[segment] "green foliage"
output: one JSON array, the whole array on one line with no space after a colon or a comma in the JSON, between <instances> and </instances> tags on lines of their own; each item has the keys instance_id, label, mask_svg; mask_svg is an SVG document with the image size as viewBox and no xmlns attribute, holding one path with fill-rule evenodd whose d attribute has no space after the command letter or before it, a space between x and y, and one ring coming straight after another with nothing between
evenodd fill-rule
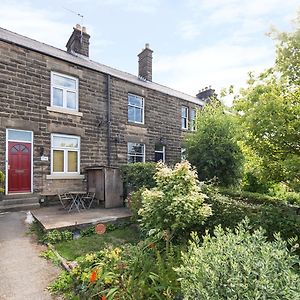
<instances>
[{"instance_id":1,"label":"green foliage","mask_svg":"<svg viewBox=\"0 0 300 300\"><path fill-rule=\"evenodd\" d=\"M66 230L64 231L60 231L55 229L50 231L45 235L44 242L48 243L55 244L59 242L72 240L73 239L73 235L71 231Z\"/></svg>"},{"instance_id":2,"label":"green foliage","mask_svg":"<svg viewBox=\"0 0 300 300\"><path fill-rule=\"evenodd\" d=\"M135 245L126 245L116 248L108 248L80 257L77 261L78 265L73 269L69 275L63 273L51 287L51 291L67 293L72 300L75 294L80 299L100 299L105 295L107 299L133 300L140 299L173 299L179 294L179 285L176 274L173 267L178 267L181 261L179 249L170 248L169 252L160 251L155 244L145 241Z\"/></svg>"},{"instance_id":3,"label":"green foliage","mask_svg":"<svg viewBox=\"0 0 300 300\"><path fill-rule=\"evenodd\" d=\"M130 210L131 210L132 214L132 220L134 221L138 221L139 217L138 211L142 208L142 195L145 190L145 188L142 188L135 192L132 192L127 198Z\"/></svg>"},{"instance_id":4,"label":"green foliage","mask_svg":"<svg viewBox=\"0 0 300 300\"><path fill-rule=\"evenodd\" d=\"M299 265L299 258L289 251L286 244L277 234L274 242L268 242L263 230L259 229L250 234L248 222L246 221L236 227L235 231L229 230L223 230L220 225L214 229L214 236L206 234L201 245L197 235L193 234L187 253L182 254L183 263L180 267L176 269L180 277L181 288L184 295L184 299L205 299L209 300L232 299L299 299L300 291L300 276L295 272Z\"/></svg>"},{"instance_id":5,"label":"green foliage","mask_svg":"<svg viewBox=\"0 0 300 300\"><path fill-rule=\"evenodd\" d=\"M3 193L4 191L3 185L5 180L5 177L2 171L0 171L0 193Z\"/></svg>"},{"instance_id":6,"label":"green foliage","mask_svg":"<svg viewBox=\"0 0 300 300\"><path fill-rule=\"evenodd\" d=\"M250 74L247 88L242 90L240 96L235 99L234 108L239 114L239 119L243 133L243 140L253 151L259 159L259 163L261 167L261 177L266 181L278 183L282 181L289 185L293 189L300 190L300 177L299 173L300 165L300 147L299 143L300 137L300 90L299 83L300 65L299 61L300 51L300 18L299 18L296 31L289 33L281 33L273 31L273 36L276 41L276 52L277 56L275 66L257 76Z\"/></svg>"},{"instance_id":7,"label":"green foliage","mask_svg":"<svg viewBox=\"0 0 300 300\"><path fill-rule=\"evenodd\" d=\"M49 250L46 250L40 253L40 256L52 262L54 265L59 266L60 266L61 262L60 260L51 249L47 249Z\"/></svg>"},{"instance_id":8,"label":"green foliage","mask_svg":"<svg viewBox=\"0 0 300 300\"><path fill-rule=\"evenodd\" d=\"M156 163L148 162L144 163L140 163L128 164L121 167L122 176L124 181L125 188L128 194L129 193L133 191L136 191L143 187L150 188L154 187L155 185L154 175L156 171Z\"/></svg>"},{"instance_id":9,"label":"green foliage","mask_svg":"<svg viewBox=\"0 0 300 300\"><path fill-rule=\"evenodd\" d=\"M207 221L201 231L203 234L206 229L210 229L210 232L216 226L220 224L224 227L233 228L246 217L249 219L251 224L256 228L262 227L266 232L271 241L275 233L279 231L281 235L286 241L287 239L299 236L300 230L300 216L295 208L288 206L284 202L272 197L264 195L246 192L237 192L223 189L221 192L231 196L230 197L220 194L210 187L203 190L209 195L207 201L212 207L213 214Z\"/></svg>"},{"instance_id":10,"label":"green foliage","mask_svg":"<svg viewBox=\"0 0 300 300\"><path fill-rule=\"evenodd\" d=\"M240 147L237 142L236 135L236 127L233 116L228 113L224 113L224 107L213 102L210 104L205 106L202 111L199 111L197 119L197 131L192 133L187 136L186 144L187 150L187 158L197 169L200 181L206 181L217 177L220 185L228 186L237 184L242 176L243 156Z\"/></svg>"},{"instance_id":11,"label":"green foliage","mask_svg":"<svg viewBox=\"0 0 300 300\"><path fill-rule=\"evenodd\" d=\"M154 229L161 231L166 231L171 234L186 230L188 231L192 226L203 224L207 217L211 216L211 210L209 206L204 203L205 195L201 193L196 172L186 160L175 165L174 170L162 164L158 164L158 169L155 178L157 187L149 190L147 188L142 194L142 207L139 212L141 219L141 224L142 228L148 231Z\"/></svg>"},{"instance_id":12,"label":"green foliage","mask_svg":"<svg viewBox=\"0 0 300 300\"><path fill-rule=\"evenodd\" d=\"M55 245L56 249L60 255L69 260L73 260L80 256L90 253L94 251L98 251L107 247L115 247L127 243L137 243L140 235L138 227L132 225L124 228L118 228L117 229L115 225L111 225L105 233L101 235L95 234L88 234L80 238L75 240L65 241L60 242ZM115 230L111 230L114 226Z\"/></svg>"}]
</instances>

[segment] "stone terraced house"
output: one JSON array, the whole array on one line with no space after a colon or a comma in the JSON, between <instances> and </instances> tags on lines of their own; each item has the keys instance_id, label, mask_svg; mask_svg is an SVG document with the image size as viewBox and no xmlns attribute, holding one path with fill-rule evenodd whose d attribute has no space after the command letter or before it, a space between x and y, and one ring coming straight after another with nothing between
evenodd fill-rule
<instances>
[{"instance_id":1,"label":"stone terraced house","mask_svg":"<svg viewBox=\"0 0 300 300\"><path fill-rule=\"evenodd\" d=\"M119 166L128 162L138 162L163 160L167 163L175 163L181 159L183 138L187 131L194 130L195 111L204 104L207 96L212 90L204 90L194 97L156 83L152 81L152 51L147 44L139 55L139 74L136 76L93 61L89 59L89 36L84 28L76 25L64 51L4 29L0 29L0 167L6 177L5 188L6 194L55 192L84 186L85 167L97 165Z\"/></svg>"}]
</instances>

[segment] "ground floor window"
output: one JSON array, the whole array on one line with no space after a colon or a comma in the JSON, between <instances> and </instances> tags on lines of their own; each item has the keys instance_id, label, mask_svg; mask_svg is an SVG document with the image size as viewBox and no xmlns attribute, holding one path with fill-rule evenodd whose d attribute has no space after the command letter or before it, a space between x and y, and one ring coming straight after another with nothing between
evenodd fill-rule
<instances>
[{"instance_id":1,"label":"ground floor window","mask_svg":"<svg viewBox=\"0 0 300 300\"><path fill-rule=\"evenodd\" d=\"M79 174L80 156L80 137L76 136L56 134L52 134L51 139L51 174Z\"/></svg>"},{"instance_id":2,"label":"ground floor window","mask_svg":"<svg viewBox=\"0 0 300 300\"><path fill-rule=\"evenodd\" d=\"M128 163L143 162L145 162L145 146L144 144L136 143L128 143Z\"/></svg>"},{"instance_id":3,"label":"ground floor window","mask_svg":"<svg viewBox=\"0 0 300 300\"><path fill-rule=\"evenodd\" d=\"M159 162L160 161L165 162L165 146L164 146L160 144L156 144L155 147L155 162Z\"/></svg>"}]
</instances>

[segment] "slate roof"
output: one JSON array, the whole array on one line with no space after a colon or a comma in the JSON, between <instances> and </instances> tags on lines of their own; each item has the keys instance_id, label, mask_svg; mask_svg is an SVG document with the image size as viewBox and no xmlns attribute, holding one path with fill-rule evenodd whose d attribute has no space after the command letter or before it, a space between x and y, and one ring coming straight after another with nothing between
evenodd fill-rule
<instances>
[{"instance_id":1,"label":"slate roof","mask_svg":"<svg viewBox=\"0 0 300 300\"><path fill-rule=\"evenodd\" d=\"M91 69L122 79L140 86L154 90L179 98L195 103L202 106L204 102L195 97L189 95L154 82L146 81L141 80L136 76L126 72L118 70L114 68L93 61L86 57L84 57L75 53L70 53L46 44L10 31L0 27L0 41L7 42L13 44L44 54L69 62Z\"/></svg>"}]
</instances>

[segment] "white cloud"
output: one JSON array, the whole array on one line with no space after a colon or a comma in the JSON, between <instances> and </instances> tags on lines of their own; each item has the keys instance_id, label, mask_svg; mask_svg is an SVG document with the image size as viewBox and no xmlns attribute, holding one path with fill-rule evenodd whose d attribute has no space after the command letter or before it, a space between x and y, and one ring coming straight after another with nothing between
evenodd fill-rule
<instances>
[{"instance_id":1,"label":"white cloud","mask_svg":"<svg viewBox=\"0 0 300 300\"><path fill-rule=\"evenodd\" d=\"M0 26L4 28L32 38L52 45L61 48L65 45L71 32L70 25L60 20L64 19L60 13L56 13L54 12L50 14L49 11L35 8L27 3L19 3L12 1L8 1L1 5L0 16Z\"/></svg>"},{"instance_id":2,"label":"white cloud","mask_svg":"<svg viewBox=\"0 0 300 300\"><path fill-rule=\"evenodd\" d=\"M101 2L99 2L95 1L94 5L103 6L117 6L119 10L120 9L127 11L135 12L150 13L154 13L157 9L160 4L160 0L129 0L125 1L121 0L101 0Z\"/></svg>"},{"instance_id":3,"label":"white cloud","mask_svg":"<svg viewBox=\"0 0 300 300\"><path fill-rule=\"evenodd\" d=\"M228 45L221 42L213 46L200 49L196 51L181 55L177 55L170 57L158 57L157 61L154 65L154 78L168 78L164 80L164 84L192 95L195 95L200 89L210 85L219 92L221 88L226 87L232 84L238 88L244 86L246 82L248 72L253 71L260 72L273 64L274 56L268 47L264 46L250 46L247 48L232 44ZM168 76L164 76L167 72ZM161 79L158 82L163 80Z\"/></svg>"},{"instance_id":4,"label":"white cloud","mask_svg":"<svg viewBox=\"0 0 300 300\"><path fill-rule=\"evenodd\" d=\"M179 26L180 35L185 39L193 39L199 36L201 33L200 27L198 23L190 20L186 20L186 21L181 22Z\"/></svg>"}]
</instances>

